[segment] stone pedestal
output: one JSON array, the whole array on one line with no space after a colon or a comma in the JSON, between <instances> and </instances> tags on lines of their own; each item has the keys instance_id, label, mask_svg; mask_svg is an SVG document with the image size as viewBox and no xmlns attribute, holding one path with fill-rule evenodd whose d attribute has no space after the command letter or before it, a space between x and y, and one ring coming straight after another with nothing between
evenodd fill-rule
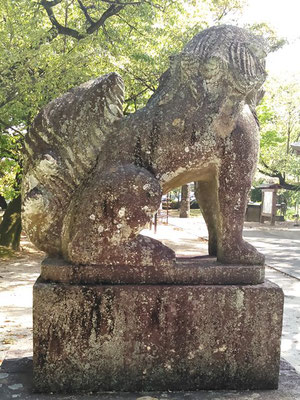
<instances>
[{"instance_id":1,"label":"stone pedestal","mask_svg":"<svg viewBox=\"0 0 300 400\"><path fill-rule=\"evenodd\" d=\"M34 287L34 386L36 391L57 392L96 391L147 391L217 389L276 389L278 384L283 303L283 294L280 288L270 282L254 285L121 284L88 284L50 283L39 278Z\"/></svg>"}]
</instances>

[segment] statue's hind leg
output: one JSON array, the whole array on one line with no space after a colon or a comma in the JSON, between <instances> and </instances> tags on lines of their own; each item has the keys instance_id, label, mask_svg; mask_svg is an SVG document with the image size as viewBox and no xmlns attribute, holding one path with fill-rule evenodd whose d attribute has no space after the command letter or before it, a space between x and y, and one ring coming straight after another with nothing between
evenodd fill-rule
<instances>
[{"instance_id":1,"label":"statue's hind leg","mask_svg":"<svg viewBox=\"0 0 300 400\"><path fill-rule=\"evenodd\" d=\"M209 255L213 256L217 256L217 236L218 224L217 217L218 213L217 190L217 185L216 178L214 178L208 182L196 182L195 189L195 196L203 214L203 216L207 226L209 236L209 240L208 245Z\"/></svg>"},{"instance_id":2,"label":"statue's hind leg","mask_svg":"<svg viewBox=\"0 0 300 400\"><path fill-rule=\"evenodd\" d=\"M96 170L87 182L79 188L70 206L64 221L63 236L63 256L74 264L141 265L139 266L156 264L165 265L170 265L174 263L175 255L173 251L156 240L138 235L158 208L161 200L161 186L155 177L146 169L130 165L112 167L104 173Z\"/></svg>"}]
</instances>

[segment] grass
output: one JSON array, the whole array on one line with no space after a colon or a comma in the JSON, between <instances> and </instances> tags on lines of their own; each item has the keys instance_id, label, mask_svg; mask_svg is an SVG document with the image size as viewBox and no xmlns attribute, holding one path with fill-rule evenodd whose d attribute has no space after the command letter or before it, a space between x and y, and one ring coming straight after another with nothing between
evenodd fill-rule
<instances>
[{"instance_id":1,"label":"grass","mask_svg":"<svg viewBox=\"0 0 300 400\"><path fill-rule=\"evenodd\" d=\"M190 217L200 217L202 214L200 209L191 209L190 212ZM169 209L169 216L174 217L179 217L179 210L175 209Z\"/></svg>"},{"instance_id":2,"label":"grass","mask_svg":"<svg viewBox=\"0 0 300 400\"><path fill-rule=\"evenodd\" d=\"M190 212L190 216L193 217L198 217L202 216L202 213L200 209L191 209Z\"/></svg>"}]
</instances>

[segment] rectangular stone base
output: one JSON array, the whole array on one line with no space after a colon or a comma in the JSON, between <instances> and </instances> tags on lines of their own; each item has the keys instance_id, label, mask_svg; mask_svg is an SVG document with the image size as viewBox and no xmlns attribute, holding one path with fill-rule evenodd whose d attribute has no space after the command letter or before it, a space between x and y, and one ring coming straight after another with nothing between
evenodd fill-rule
<instances>
[{"instance_id":1,"label":"rectangular stone base","mask_svg":"<svg viewBox=\"0 0 300 400\"><path fill-rule=\"evenodd\" d=\"M283 304L283 294L280 288L269 282L257 286L169 285L74 285L58 283L44 283L38 280L34 287L34 386L36 391L53 392L100 391L147 391L221 389L276 389L278 384Z\"/></svg>"}]
</instances>

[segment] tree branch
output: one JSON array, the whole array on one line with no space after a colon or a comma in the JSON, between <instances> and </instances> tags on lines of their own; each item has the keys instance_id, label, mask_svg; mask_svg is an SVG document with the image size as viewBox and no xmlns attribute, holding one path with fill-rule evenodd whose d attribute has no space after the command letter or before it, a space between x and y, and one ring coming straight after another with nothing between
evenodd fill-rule
<instances>
[{"instance_id":1,"label":"tree branch","mask_svg":"<svg viewBox=\"0 0 300 400\"><path fill-rule=\"evenodd\" d=\"M219 22L220 21L227 15L228 11L226 7L227 6L224 6L220 14L216 16L216 22Z\"/></svg>"},{"instance_id":2,"label":"tree branch","mask_svg":"<svg viewBox=\"0 0 300 400\"><path fill-rule=\"evenodd\" d=\"M140 96L149 90L146 88L144 89L138 93L133 95L130 97L124 100L124 104L126 104L126 105L123 111L124 115L128 115L128 113L127 111L133 101L135 104L137 100L139 96Z\"/></svg>"},{"instance_id":3,"label":"tree branch","mask_svg":"<svg viewBox=\"0 0 300 400\"><path fill-rule=\"evenodd\" d=\"M263 165L268 171L263 171L265 170L258 169L259 172L265 175L276 178L279 180L279 184L281 185L283 189L295 191L300 191L300 185L292 184L287 183L286 180L285 176L279 171L278 170L274 170L267 165L262 159L261 162Z\"/></svg>"},{"instance_id":4,"label":"tree branch","mask_svg":"<svg viewBox=\"0 0 300 400\"><path fill-rule=\"evenodd\" d=\"M138 29L133 25L131 24L127 21L122 16L118 14L117 17L127 25L128 25L131 30L135 30L137 32L142 36L145 36L145 34Z\"/></svg>"},{"instance_id":5,"label":"tree branch","mask_svg":"<svg viewBox=\"0 0 300 400\"><path fill-rule=\"evenodd\" d=\"M94 22L90 16L88 12L86 7L83 4L81 0L77 0L80 7L83 12L88 23L92 25Z\"/></svg>"},{"instance_id":6,"label":"tree branch","mask_svg":"<svg viewBox=\"0 0 300 400\"><path fill-rule=\"evenodd\" d=\"M18 95L18 91L16 90L8 94L7 98L3 101L0 104L0 108L4 107L6 105L16 98Z\"/></svg>"},{"instance_id":7,"label":"tree branch","mask_svg":"<svg viewBox=\"0 0 300 400\"><path fill-rule=\"evenodd\" d=\"M114 5L125 5L123 6L131 5L139 5L143 2L140 1L136 2L123 2L119 1L115 0L117 1L107 0L102 0L103 2Z\"/></svg>"},{"instance_id":8,"label":"tree branch","mask_svg":"<svg viewBox=\"0 0 300 400\"><path fill-rule=\"evenodd\" d=\"M128 5L138 5L142 2L123 2L118 1L102 0L107 3L111 4L105 12L101 16L97 21L93 21L88 12L86 7L83 4L81 0L77 0L80 8L83 12L87 21L90 26L86 30L86 34L88 35L93 33L103 26L107 19L117 14ZM59 23L55 16L52 8L63 0L57 0L51 1L45 0L41 0L40 4L44 7L51 22L57 33L65 35L70 36L78 40L83 39L86 35L81 33L76 30L63 25Z\"/></svg>"},{"instance_id":9,"label":"tree branch","mask_svg":"<svg viewBox=\"0 0 300 400\"><path fill-rule=\"evenodd\" d=\"M280 177L277 175L281 173L277 170L275 170L268 166L265 161L261 159L261 161L260 159L261 164L268 170L273 172L269 172L267 175L271 177L278 177L276 178Z\"/></svg>"},{"instance_id":10,"label":"tree branch","mask_svg":"<svg viewBox=\"0 0 300 400\"><path fill-rule=\"evenodd\" d=\"M52 24L56 29L59 34L70 36L78 40L83 39L85 36L77 31L71 28L66 27L60 24L57 20L53 12L52 6L59 4L62 0L57 0L50 2L45 0L41 0L41 4L45 9Z\"/></svg>"},{"instance_id":11,"label":"tree branch","mask_svg":"<svg viewBox=\"0 0 300 400\"><path fill-rule=\"evenodd\" d=\"M163 6L162 6L158 4L154 4L152 0L144 0L143 2L148 4L157 9L161 11L165 11L165 10L168 6L168 4L166 4Z\"/></svg>"},{"instance_id":12,"label":"tree branch","mask_svg":"<svg viewBox=\"0 0 300 400\"><path fill-rule=\"evenodd\" d=\"M117 14L123 9L124 9L126 5L121 5L115 6L117 5L111 5L102 15L99 19L99 20L93 23L87 30L87 34L91 34L97 30L104 25L105 21L109 18Z\"/></svg>"},{"instance_id":13,"label":"tree branch","mask_svg":"<svg viewBox=\"0 0 300 400\"><path fill-rule=\"evenodd\" d=\"M0 124L3 125L5 130L9 130L10 129L19 134L22 136L24 136L24 134L22 132L6 123L1 118L0 120Z\"/></svg>"},{"instance_id":14,"label":"tree branch","mask_svg":"<svg viewBox=\"0 0 300 400\"><path fill-rule=\"evenodd\" d=\"M45 6L45 5L50 8L53 7L62 2L62 0L54 0L52 1L42 0L41 3L43 6L44 8Z\"/></svg>"},{"instance_id":15,"label":"tree branch","mask_svg":"<svg viewBox=\"0 0 300 400\"><path fill-rule=\"evenodd\" d=\"M135 75L131 73L131 74L135 80L139 81L148 89L154 92L156 89L156 87L152 86L151 83L148 83L145 78L144 80L142 77L136 76Z\"/></svg>"}]
</instances>

